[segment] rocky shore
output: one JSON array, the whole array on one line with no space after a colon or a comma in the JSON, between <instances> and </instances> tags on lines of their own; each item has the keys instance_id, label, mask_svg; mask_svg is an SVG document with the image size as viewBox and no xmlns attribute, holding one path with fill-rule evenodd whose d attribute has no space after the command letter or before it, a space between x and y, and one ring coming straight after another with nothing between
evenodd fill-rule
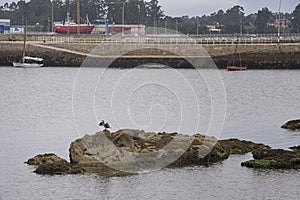
<instances>
[{"instance_id":1,"label":"rocky shore","mask_svg":"<svg viewBox=\"0 0 300 200\"><path fill-rule=\"evenodd\" d=\"M48 174L52 175L59 174L97 173L103 176L114 176L132 174L144 171L156 170L165 167L180 167L200 165L209 165L221 162L226 159L232 154L244 154L249 152L264 151L271 150L268 146L247 141L241 141L237 139L221 140L199 134L193 136L189 136L176 133L147 133L137 130L121 130L111 133L108 131L99 132L93 135L87 135L71 143L69 150L70 162L60 158L53 154L38 155L28 160L27 164L37 166L35 173L40 174Z\"/></svg>"}]
</instances>

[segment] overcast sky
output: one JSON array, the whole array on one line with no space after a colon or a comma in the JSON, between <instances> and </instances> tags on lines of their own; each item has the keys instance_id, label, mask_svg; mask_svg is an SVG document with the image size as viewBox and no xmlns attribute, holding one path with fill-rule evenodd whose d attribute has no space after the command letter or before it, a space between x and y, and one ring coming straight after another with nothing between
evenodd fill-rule
<instances>
[{"instance_id":1,"label":"overcast sky","mask_svg":"<svg viewBox=\"0 0 300 200\"><path fill-rule=\"evenodd\" d=\"M162 6L162 8L165 12L166 15L176 16L180 16L185 15L194 16L198 15L199 16L217 11L220 9L226 10L231 7L235 5L242 5L245 9L246 14L253 13L262 8L267 7L274 12L278 12L279 2L281 0L159 0L159 2ZM287 12L292 12L298 3L300 3L299 0L282 0L282 11ZM11 2L14 0L0 0L0 4L2 5L6 2ZM145 0L148 1L150 0Z\"/></svg>"}]
</instances>

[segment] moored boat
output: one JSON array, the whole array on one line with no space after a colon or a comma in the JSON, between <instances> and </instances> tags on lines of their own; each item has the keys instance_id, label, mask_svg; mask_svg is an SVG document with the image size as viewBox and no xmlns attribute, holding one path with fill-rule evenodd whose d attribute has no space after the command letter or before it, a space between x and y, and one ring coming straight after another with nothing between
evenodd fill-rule
<instances>
[{"instance_id":1,"label":"moored boat","mask_svg":"<svg viewBox=\"0 0 300 200\"><path fill-rule=\"evenodd\" d=\"M41 58L31 57L25 56L24 59L24 63L23 61L19 62L13 62L13 66L15 67L26 68L35 68L42 67L43 65L43 59Z\"/></svg>"},{"instance_id":2,"label":"moored boat","mask_svg":"<svg viewBox=\"0 0 300 200\"><path fill-rule=\"evenodd\" d=\"M239 66L241 67L236 66L232 66L228 65L227 67L227 71L243 71L247 70L247 67L245 67Z\"/></svg>"},{"instance_id":3,"label":"moored boat","mask_svg":"<svg viewBox=\"0 0 300 200\"><path fill-rule=\"evenodd\" d=\"M242 66L241 57L240 52L238 52L239 38L239 36L236 43L236 45L234 54L234 58L232 64L230 62L227 66L227 71L243 71L247 70L247 67L246 66ZM237 55L239 60L240 65L239 66L235 65L235 64L237 60Z\"/></svg>"},{"instance_id":4,"label":"moored boat","mask_svg":"<svg viewBox=\"0 0 300 200\"><path fill-rule=\"evenodd\" d=\"M53 28L54 32L61 34L77 34L78 32L78 27L79 29L79 33L82 34L91 34L95 26L89 23L88 17L86 21L88 23L84 24L76 24L74 21L70 20L69 14L68 13L66 21L62 22L55 22Z\"/></svg>"},{"instance_id":5,"label":"moored boat","mask_svg":"<svg viewBox=\"0 0 300 200\"><path fill-rule=\"evenodd\" d=\"M23 47L22 54L22 60L21 58L20 62L12 62L13 66L13 67L28 68L35 68L42 67L43 65L43 60L42 58L32 57L26 56L26 49L27 31L27 22L25 22L24 35Z\"/></svg>"},{"instance_id":6,"label":"moored boat","mask_svg":"<svg viewBox=\"0 0 300 200\"><path fill-rule=\"evenodd\" d=\"M54 32L61 34L76 34L77 32L78 25L75 23L70 23L64 24L60 23L62 24L55 24L54 27ZM80 24L79 26L80 34L91 34L95 26L93 25L84 24Z\"/></svg>"}]
</instances>

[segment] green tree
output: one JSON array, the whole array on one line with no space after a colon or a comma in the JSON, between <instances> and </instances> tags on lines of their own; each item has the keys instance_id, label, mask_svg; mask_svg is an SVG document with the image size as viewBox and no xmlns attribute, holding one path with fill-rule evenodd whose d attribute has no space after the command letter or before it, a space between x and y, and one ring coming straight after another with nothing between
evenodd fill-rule
<instances>
[{"instance_id":1,"label":"green tree","mask_svg":"<svg viewBox=\"0 0 300 200\"><path fill-rule=\"evenodd\" d=\"M299 34L300 30L300 4L298 4L292 14L292 24L293 30L294 32L298 32Z\"/></svg>"},{"instance_id":2,"label":"green tree","mask_svg":"<svg viewBox=\"0 0 300 200\"><path fill-rule=\"evenodd\" d=\"M256 18L255 23L256 29L258 33L266 33L267 31L267 24L272 16L272 12L266 7L264 8L261 9L263 10L259 10Z\"/></svg>"},{"instance_id":3,"label":"green tree","mask_svg":"<svg viewBox=\"0 0 300 200\"><path fill-rule=\"evenodd\" d=\"M151 0L150 2L146 2L147 20L147 22L146 22L148 26L154 26L154 24L156 24L160 22L160 20L162 20L164 16L164 13L159 4L158 0Z\"/></svg>"},{"instance_id":4,"label":"green tree","mask_svg":"<svg viewBox=\"0 0 300 200\"><path fill-rule=\"evenodd\" d=\"M238 33L243 30L240 28L242 27L244 19L244 8L238 5L237 5L233 7L232 8L227 10L226 13L224 17L224 31L227 33Z\"/></svg>"}]
</instances>

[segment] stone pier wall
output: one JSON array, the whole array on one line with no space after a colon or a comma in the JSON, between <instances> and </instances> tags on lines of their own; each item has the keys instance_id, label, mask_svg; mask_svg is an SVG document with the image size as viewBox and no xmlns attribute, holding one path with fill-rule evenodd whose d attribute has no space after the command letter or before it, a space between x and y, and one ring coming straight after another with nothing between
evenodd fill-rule
<instances>
[{"instance_id":1,"label":"stone pier wall","mask_svg":"<svg viewBox=\"0 0 300 200\"><path fill-rule=\"evenodd\" d=\"M119 44L107 46L99 44L55 43L41 43L42 46L34 45L37 43L27 44L27 48L26 55L41 57L45 60L45 66L60 66L79 67L86 57L84 54L78 54L75 52L90 53L93 49L97 48L97 51L101 51L99 55L109 55L116 54L116 52L128 52L129 55L171 55L175 53L179 55L186 54L197 55L196 49L191 45L166 45L165 47L162 45L157 45L150 49L142 49L136 50L140 46L131 47L128 45L121 45ZM262 45L258 44L254 45L240 45L239 50L242 63L250 69L300 69L300 43L298 44L283 44L279 46L270 44L266 45ZM113 62L112 67L131 67L145 63L153 62L160 63L175 67L184 68L190 68L191 66L184 59L176 58L122 58ZM202 47L207 53L203 52L199 52L201 55L206 54L211 56L213 60L219 68L226 68L227 63L233 60L235 48L235 45L203 45ZM17 42L0 42L0 66L10 66L12 61L16 61L21 58L23 43L15 41ZM68 50L63 52L62 49ZM46 47L53 47L51 48L44 48Z\"/></svg>"}]
</instances>

